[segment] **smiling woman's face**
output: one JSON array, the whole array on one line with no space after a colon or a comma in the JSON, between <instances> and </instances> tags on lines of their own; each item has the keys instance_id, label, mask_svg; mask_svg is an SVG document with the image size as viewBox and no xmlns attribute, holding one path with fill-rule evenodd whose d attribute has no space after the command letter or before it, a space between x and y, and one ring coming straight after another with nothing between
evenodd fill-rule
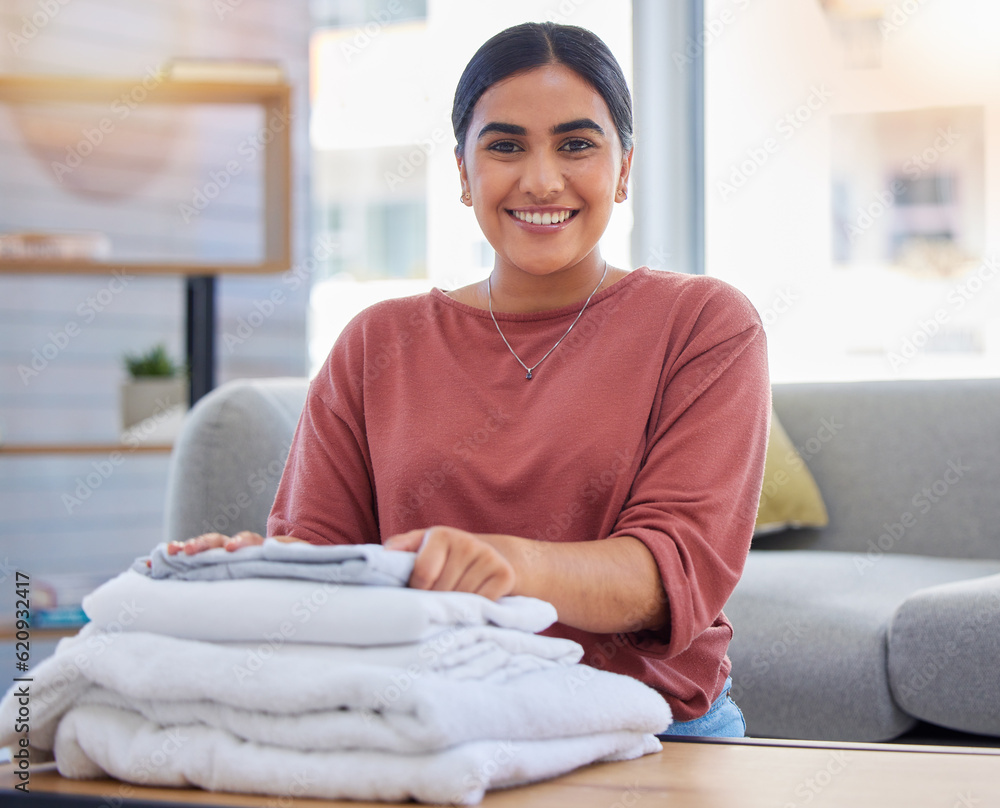
<instances>
[{"instance_id":1,"label":"smiling woman's face","mask_svg":"<svg viewBox=\"0 0 1000 808\"><path fill-rule=\"evenodd\" d=\"M631 152L624 157L613 120L603 97L573 70L559 63L520 72L489 87L476 103L467 132L464 154L458 158L464 192L469 192L479 225L497 254L497 269L515 268L534 275L548 275L575 267L590 258L593 263L604 265L595 249L607 226L618 189L624 189L631 163Z\"/></svg>"}]
</instances>

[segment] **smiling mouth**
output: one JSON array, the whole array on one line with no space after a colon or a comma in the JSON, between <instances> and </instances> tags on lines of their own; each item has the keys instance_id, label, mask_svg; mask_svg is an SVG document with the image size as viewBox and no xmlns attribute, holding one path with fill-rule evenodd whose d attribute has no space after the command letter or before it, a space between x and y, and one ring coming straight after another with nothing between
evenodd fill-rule
<instances>
[{"instance_id":1,"label":"smiling mouth","mask_svg":"<svg viewBox=\"0 0 1000 808\"><path fill-rule=\"evenodd\" d=\"M550 225L563 223L577 214L578 210L565 209L557 211L536 212L517 210L508 210L507 212L513 217L525 223L539 225Z\"/></svg>"}]
</instances>

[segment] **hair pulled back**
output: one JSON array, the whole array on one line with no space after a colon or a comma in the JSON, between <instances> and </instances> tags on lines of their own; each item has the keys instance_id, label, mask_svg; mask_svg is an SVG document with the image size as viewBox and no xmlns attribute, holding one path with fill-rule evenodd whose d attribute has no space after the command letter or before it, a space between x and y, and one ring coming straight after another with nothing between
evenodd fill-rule
<instances>
[{"instance_id":1,"label":"hair pulled back","mask_svg":"<svg viewBox=\"0 0 1000 808\"><path fill-rule=\"evenodd\" d=\"M494 84L518 72L550 64L562 64L576 72L601 95L611 113L624 154L632 148L633 126L631 98L621 67L605 43L593 33L583 28L551 22L529 22L509 28L495 35L482 45L467 65L458 84L453 102L452 121L459 155L464 153L467 131L475 104L486 90Z\"/></svg>"}]
</instances>

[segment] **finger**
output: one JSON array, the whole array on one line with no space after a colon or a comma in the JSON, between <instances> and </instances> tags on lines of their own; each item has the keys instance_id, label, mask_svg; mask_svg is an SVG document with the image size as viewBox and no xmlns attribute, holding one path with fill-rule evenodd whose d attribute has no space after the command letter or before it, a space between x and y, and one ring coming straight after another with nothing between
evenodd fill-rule
<instances>
[{"instance_id":1,"label":"finger","mask_svg":"<svg viewBox=\"0 0 1000 808\"><path fill-rule=\"evenodd\" d=\"M462 547L449 543L433 555L435 575L433 581L427 588L434 591L468 591L459 587L460 581L466 576L473 561L473 557Z\"/></svg>"},{"instance_id":2,"label":"finger","mask_svg":"<svg viewBox=\"0 0 1000 808\"><path fill-rule=\"evenodd\" d=\"M172 541L167 544L167 555L176 555L179 553L184 552L189 543L194 541L197 539L194 538L182 541Z\"/></svg>"},{"instance_id":3,"label":"finger","mask_svg":"<svg viewBox=\"0 0 1000 808\"><path fill-rule=\"evenodd\" d=\"M199 553L205 550L223 546L229 537L219 533L207 533L177 544L177 549L172 553L170 552L171 548L168 545L168 554L177 554L177 552L183 551L186 555L191 555Z\"/></svg>"},{"instance_id":4,"label":"finger","mask_svg":"<svg viewBox=\"0 0 1000 808\"><path fill-rule=\"evenodd\" d=\"M186 542L185 543L184 551L189 555L199 553L211 549L215 549L223 546L230 538L222 533L211 533L202 535Z\"/></svg>"},{"instance_id":5,"label":"finger","mask_svg":"<svg viewBox=\"0 0 1000 808\"><path fill-rule=\"evenodd\" d=\"M304 539L300 539L293 536L289 536L284 535L280 536L275 536L269 537L277 541L283 543L288 543L301 542L306 543Z\"/></svg>"},{"instance_id":6,"label":"finger","mask_svg":"<svg viewBox=\"0 0 1000 808\"><path fill-rule=\"evenodd\" d=\"M494 600L511 593L513 589L515 578L513 569L507 560L497 553L484 553L478 555L468 567L453 587L454 591L470 592Z\"/></svg>"},{"instance_id":7,"label":"finger","mask_svg":"<svg viewBox=\"0 0 1000 808\"><path fill-rule=\"evenodd\" d=\"M474 592L474 593L494 601L511 594L513 590L514 579L513 575L508 575L498 569L496 572L485 579Z\"/></svg>"},{"instance_id":8,"label":"finger","mask_svg":"<svg viewBox=\"0 0 1000 808\"><path fill-rule=\"evenodd\" d=\"M434 573L433 581L425 587L435 591L455 591L472 592L480 585L491 565L492 548L480 541L472 535L461 531L432 529L429 533L424 549L418 553L418 563L423 555L429 554L431 559L426 568L428 574Z\"/></svg>"},{"instance_id":9,"label":"finger","mask_svg":"<svg viewBox=\"0 0 1000 808\"><path fill-rule=\"evenodd\" d=\"M425 539L422 535L414 565L408 584L411 588L440 591L446 591L449 583L453 583L453 579L457 577L450 574L446 578L442 578L449 564L453 564L454 560L450 555L451 548L446 538L436 534L433 530L427 530Z\"/></svg>"},{"instance_id":10,"label":"finger","mask_svg":"<svg viewBox=\"0 0 1000 808\"><path fill-rule=\"evenodd\" d=\"M264 537L257 533L250 531L241 531L235 534L223 545L227 551L231 552L240 549L244 547L260 545L264 542Z\"/></svg>"},{"instance_id":11,"label":"finger","mask_svg":"<svg viewBox=\"0 0 1000 808\"><path fill-rule=\"evenodd\" d=\"M384 546L388 549L415 552L419 551L425 536L430 531L421 529L416 529L401 534L397 534L391 537L384 542Z\"/></svg>"}]
</instances>

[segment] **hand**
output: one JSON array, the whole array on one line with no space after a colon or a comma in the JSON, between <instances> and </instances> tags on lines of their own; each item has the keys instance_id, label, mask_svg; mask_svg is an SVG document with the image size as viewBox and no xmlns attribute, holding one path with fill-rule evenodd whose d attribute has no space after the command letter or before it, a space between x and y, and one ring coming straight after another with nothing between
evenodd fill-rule
<instances>
[{"instance_id":1,"label":"hand","mask_svg":"<svg viewBox=\"0 0 1000 808\"><path fill-rule=\"evenodd\" d=\"M265 541L264 537L257 533L250 531L242 531L230 537L220 533L209 533L181 542L172 542L167 545L167 555L175 555L182 552L188 555L193 555L209 549L222 547L231 552L249 546L260 545ZM288 536L275 536L274 539L284 542L303 541L294 537Z\"/></svg>"},{"instance_id":2,"label":"hand","mask_svg":"<svg viewBox=\"0 0 1000 808\"><path fill-rule=\"evenodd\" d=\"M437 526L424 530L415 530L390 537L384 544L389 549L417 552L417 558L408 584L411 588L438 591L455 591L475 593L493 600L512 593L516 582L515 570L509 560L495 547L479 535L453 528Z\"/></svg>"}]
</instances>

